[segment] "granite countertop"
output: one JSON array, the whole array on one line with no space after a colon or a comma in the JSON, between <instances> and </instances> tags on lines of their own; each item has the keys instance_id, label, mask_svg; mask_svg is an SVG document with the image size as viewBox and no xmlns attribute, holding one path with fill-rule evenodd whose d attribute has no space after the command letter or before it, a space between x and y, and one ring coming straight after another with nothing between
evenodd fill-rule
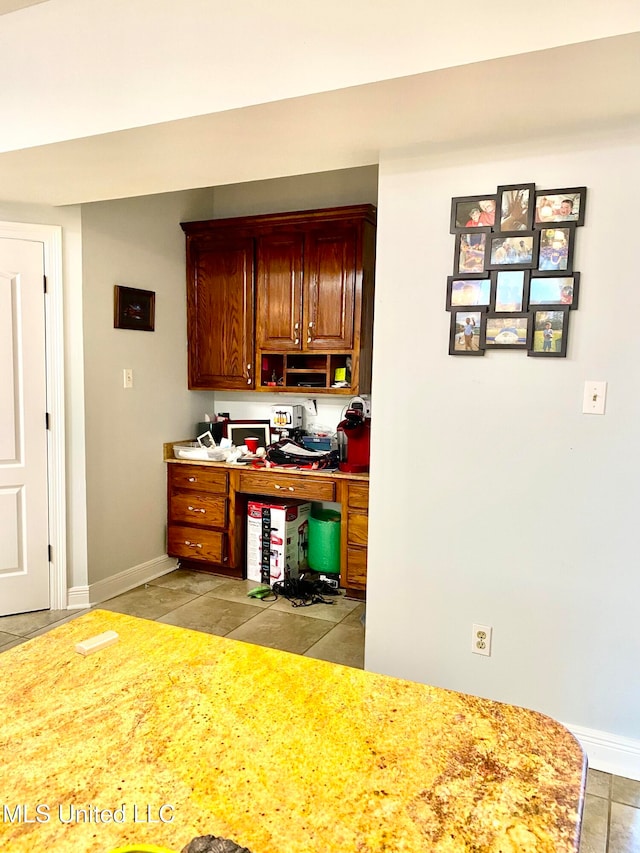
<instances>
[{"instance_id":1,"label":"granite countertop","mask_svg":"<svg viewBox=\"0 0 640 853\"><path fill-rule=\"evenodd\" d=\"M586 766L580 745L562 725L535 712L445 690L97 609L0 655L1 695L0 760L4 812L0 830L0 849L11 852L101 853L132 842L161 845L178 851L197 835L213 834L229 838L257 853L463 853L560 853L577 850ZM108 630L119 633L117 644L85 657L75 652L75 643Z\"/></svg>"}]
</instances>

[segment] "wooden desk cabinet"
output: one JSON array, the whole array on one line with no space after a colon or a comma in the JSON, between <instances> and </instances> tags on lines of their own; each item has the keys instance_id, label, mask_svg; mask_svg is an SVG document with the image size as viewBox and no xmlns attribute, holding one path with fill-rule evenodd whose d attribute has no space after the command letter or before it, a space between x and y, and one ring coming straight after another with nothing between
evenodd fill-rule
<instances>
[{"instance_id":1,"label":"wooden desk cabinet","mask_svg":"<svg viewBox=\"0 0 640 853\"><path fill-rule=\"evenodd\" d=\"M244 574L246 561L246 524L247 496L251 495L317 501L336 501L342 505L341 522L341 584L352 597L363 598L366 588L368 513L368 476L329 472L316 472L244 469L222 463L188 463L170 460L167 444L164 455L168 463L168 555L179 558L182 566L241 578Z\"/></svg>"}]
</instances>

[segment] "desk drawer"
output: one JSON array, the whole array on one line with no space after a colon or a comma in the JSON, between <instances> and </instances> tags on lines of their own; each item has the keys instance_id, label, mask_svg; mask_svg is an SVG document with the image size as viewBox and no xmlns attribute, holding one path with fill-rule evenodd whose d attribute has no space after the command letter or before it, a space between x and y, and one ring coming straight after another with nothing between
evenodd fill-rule
<instances>
[{"instance_id":1,"label":"desk drawer","mask_svg":"<svg viewBox=\"0 0 640 853\"><path fill-rule=\"evenodd\" d=\"M358 484L350 484L348 492L348 506L351 507L361 509L368 509L369 495L369 489L368 485Z\"/></svg>"},{"instance_id":2,"label":"desk drawer","mask_svg":"<svg viewBox=\"0 0 640 853\"><path fill-rule=\"evenodd\" d=\"M349 547L347 550L347 567L344 585L347 587L364 589L366 587L367 569L367 549Z\"/></svg>"},{"instance_id":3,"label":"desk drawer","mask_svg":"<svg viewBox=\"0 0 640 853\"><path fill-rule=\"evenodd\" d=\"M225 527L227 523L227 501L226 497L212 494L192 492L176 492L171 495L169 518L172 523L196 524L208 527Z\"/></svg>"},{"instance_id":4,"label":"desk drawer","mask_svg":"<svg viewBox=\"0 0 640 853\"><path fill-rule=\"evenodd\" d=\"M333 482L309 476L282 475L276 472L241 472L239 478L239 492L275 496L283 498L324 501L335 501L335 483Z\"/></svg>"},{"instance_id":5,"label":"desk drawer","mask_svg":"<svg viewBox=\"0 0 640 853\"><path fill-rule=\"evenodd\" d=\"M348 511L347 541L350 545L367 546L368 542L368 516L363 513Z\"/></svg>"},{"instance_id":6,"label":"desk drawer","mask_svg":"<svg viewBox=\"0 0 640 853\"><path fill-rule=\"evenodd\" d=\"M193 489L210 492L226 494L228 486L228 472L224 470L218 470L203 466L171 464L169 470L170 484L172 488Z\"/></svg>"},{"instance_id":7,"label":"desk drawer","mask_svg":"<svg viewBox=\"0 0 640 853\"><path fill-rule=\"evenodd\" d=\"M168 533L168 552L169 556L203 560L221 564L225 559L225 534L218 532L199 528L170 525Z\"/></svg>"}]
</instances>

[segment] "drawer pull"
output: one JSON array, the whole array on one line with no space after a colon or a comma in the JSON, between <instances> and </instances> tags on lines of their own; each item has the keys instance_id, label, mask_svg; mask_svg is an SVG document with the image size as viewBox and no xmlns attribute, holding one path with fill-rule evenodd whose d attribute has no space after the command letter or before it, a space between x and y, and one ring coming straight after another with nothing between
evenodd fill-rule
<instances>
[{"instance_id":1,"label":"drawer pull","mask_svg":"<svg viewBox=\"0 0 640 853\"><path fill-rule=\"evenodd\" d=\"M274 484L274 488L277 490L282 490L280 489L286 488L290 491L295 491L295 488L291 486L287 487L284 487L278 484Z\"/></svg>"},{"instance_id":2,"label":"drawer pull","mask_svg":"<svg viewBox=\"0 0 640 853\"><path fill-rule=\"evenodd\" d=\"M197 543L193 543L189 540L185 540L184 543L187 546L201 549L203 547L202 544Z\"/></svg>"},{"instance_id":3,"label":"drawer pull","mask_svg":"<svg viewBox=\"0 0 640 853\"><path fill-rule=\"evenodd\" d=\"M203 513L203 515L206 511L205 509L201 508L196 508L192 506L188 506L188 510L190 511Z\"/></svg>"},{"instance_id":4,"label":"drawer pull","mask_svg":"<svg viewBox=\"0 0 640 853\"><path fill-rule=\"evenodd\" d=\"M189 477L188 480L190 482L197 482L197 478L195 477Z\"/></svg>"}]
</instances>

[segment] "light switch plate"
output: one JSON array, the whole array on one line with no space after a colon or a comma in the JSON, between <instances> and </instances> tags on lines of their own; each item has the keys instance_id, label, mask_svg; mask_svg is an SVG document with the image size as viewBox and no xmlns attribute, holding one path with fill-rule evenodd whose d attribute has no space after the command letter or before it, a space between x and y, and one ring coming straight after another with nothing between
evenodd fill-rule
<instances>
[{"instance_id":1,"label":"light switch plate","mask_svg":"<svg viewBox=\"0 0 640 853\"><path fill-rule=\"evenodd\" d=\"M582 413L605 415L605 409L607 386L606 381L599 381L587 380L584 387L583 406Z\"/></svg>"}]
</instances>

